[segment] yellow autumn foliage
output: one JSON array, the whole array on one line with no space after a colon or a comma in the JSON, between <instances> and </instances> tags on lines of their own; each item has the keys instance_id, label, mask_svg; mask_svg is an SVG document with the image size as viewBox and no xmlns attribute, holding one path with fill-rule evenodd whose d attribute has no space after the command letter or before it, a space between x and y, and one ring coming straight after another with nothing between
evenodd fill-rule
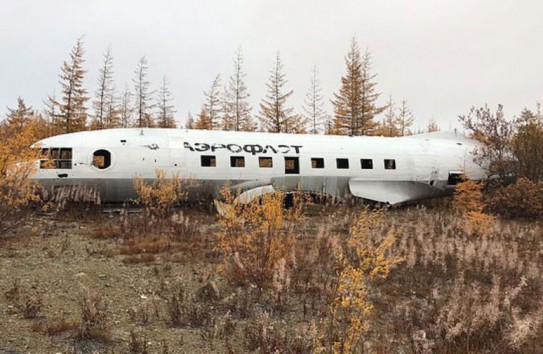
<instances>
[{"instance_id":1,"label":"yellow autumn foliage","mask_svg":"<svg viewBox=\"0 0 543 354\"><path fill-rule=\"evenodd\" d=\"M485 213L485 204L483 200L483 195L482 190L484 186L481 182L479 182L468 180L457 185L454 198L454 205L456 210L464 221L464 231L470 234L476 234L484 236L489 234L495 219L492 215Z\"/></svg>"},{"instance_id":2,"label":"yellow autumn foliage","mask_svg":"<svg viewBox=\"0 0 543 354\"><path fill-rule=\"evenodd\" d=\"M18 220L23 220L17 214L22 207L37 199L36 188L35 184L31 179L37 168L36 161L38 157L38 151L29 147L36 141L36 133L34 125L29 125L16 132L6 129L0 129L0 139L2 139L2 144L0 144L0 234L8 230Z\"/></svg>"},{"instance_id":3,"label":"yellow autumn foliage","mask_svg":"<svg viewBox=\"0 0 543 354\"><path fill-rule=\"evenodd\" d=\"M294 262L295 252L294 248L296 231L303 222L304 218L302 210L302 194L295 194L292 208L287 209L283 208L285 193L279 192L263 195L260 200L254 200L249 203L244 203L236 198L236 194L226 187L221 191L222 197L220 221L221 229L218 242L218 247L224 254L224 261L220 270L232 284L253 284L261 288L267 288L272 286L274 270L280 263L284 267L291 268Z\"/></svg>"},{"instance_id":4,"label":"yellow autumn foliage","mask_svg":"<svg viewBox=\"0 0 543 354\"><path fill-rule=\"evenodd\" d=\"M134 200L135 204L142 206L153 216L159 218L165 218L171 215L174 206L187 198L187 187L191 184L191 180L181 178L177 172L168 178L163 170L155 170L155 178L151 183L147 183L140 175L133 178L133 185L138 197Z\"/></svg>"},{"instance_id":5,"label":"yellow autumn foliage","mask_svg":"<svg viewBox=\"0 0 543 354\"><path fill-rule=\"evenodd\" d=\"M335 251L338 264L338 281L334 299L331 305L331 314L328 329L329 347L333 353L355 353L362 352L364 348L364 336L369 327L369 318L373 309L373 305L369 299L371 283L377 280L386 278L390 272L391 265L401 263L403 259L393 256L390 251L395 239L395 230L390 228L381 239L375 240L375 233L380 231L384 215L384 211L371 211L365 208L351 227L344 249L338 246Z\"/></svg>"}]
</instances>

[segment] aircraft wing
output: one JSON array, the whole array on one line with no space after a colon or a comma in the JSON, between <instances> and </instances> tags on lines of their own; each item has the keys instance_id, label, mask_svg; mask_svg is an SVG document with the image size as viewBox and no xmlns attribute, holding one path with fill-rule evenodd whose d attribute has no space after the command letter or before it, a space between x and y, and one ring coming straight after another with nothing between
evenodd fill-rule
<instances>
[{"instance_id":1,"label":"aircraft wing","mask_svg":"<svg viewBox=\"0 0 543 354\"><path fill-rule=\"evenodd\" d=\"M410 181L372 181L356 178L349 179L349 187L351 192L354 196L383 203L387 203L392 205L413 200L425 198L429 198L440 195L442 193L440 190L425 183Z\"/></svg>"}]
</instances>

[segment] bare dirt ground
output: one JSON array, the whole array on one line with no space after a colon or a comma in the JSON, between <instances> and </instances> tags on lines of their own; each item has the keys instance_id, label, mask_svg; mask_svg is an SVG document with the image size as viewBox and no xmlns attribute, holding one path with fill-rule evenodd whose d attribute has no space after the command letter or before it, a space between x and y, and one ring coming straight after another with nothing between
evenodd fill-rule
<instances>
[{"instance_id":1,"label":"bare dirt ground","mask_svg":"<svg viewBox=\"0 0 543 354\"><path fill-rule=\"evenodd\" d=\"M129 264L122 263L125 256L120 255L114 240L101 240L93 238L96 228L108 223L107 216L98 215L100 221L81 220L67 221L58 216L36 216L26 227L14 231L0 246L0 290L0 353L63 353L75 351L79 347L87 346L86 352L125 352L130 340L130 332L135 329L140 339L147 338L148 350L152 353L164 351L174 353L207 353L215 351L200 336L198 331L181 328L175 328L165 325L164 304L157 294L165 288L182 285L192 289L200 287L216 265L183 252L178 255L171 253L159 255L151 263ZM32 326L37 323L63 319L76 322L80 319L81 303L90 294L99 295L110 326L107 347L91 340L78 346L69 335L50 335L34 332ZM25 302L28 296L39 296L44 305L35 319L25 319L16 302ZM138 326L134 318L140 309L144 309L149 317L144 326ZM19 287L17 299L8 300L3 294ZM203 214L202 219L214 218Z\"/></svg>"},{"instance_id":2,"label":"bare dirt ground","mask_svg":"<svg viewBox=\"0 0 543 354\"><path fill-rule=\"evenodd\" d=\"M251 286L239 287L228 285L217 270L222 260L216 249L217 217L212 213L183 210L197 232L185 238L165 241L157 236L151 242L119 237L119 214L96 211L52 214L34 214L29 222L0 238L0 353L234 353L313 352L322 342L329 302L325 295L336 274L332 259L330 265L322 264L316 239L341 240L359 209L345 208L326 210L316 206L298 232L298 275L293 273L291 287L280 307L270 294L256 296ZM448 209L417 207L390 211L372 237L386 234L387 230L395 230L396 236L391 252L402 258L402 263L392 268L389 278L373 285L368 296L374 306L365 335L367 352L392 353L452 353L461 352L540 353L543 346L543 277L540 270L543 265L543 227L539 221L496 220L489 236L472 235L464 231L463 221Z\"/></svg>"}]
</instances>

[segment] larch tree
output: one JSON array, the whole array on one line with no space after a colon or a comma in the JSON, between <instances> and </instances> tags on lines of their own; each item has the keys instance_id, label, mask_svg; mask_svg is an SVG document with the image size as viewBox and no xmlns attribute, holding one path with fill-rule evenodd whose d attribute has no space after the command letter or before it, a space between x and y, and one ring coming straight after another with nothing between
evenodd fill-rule
<instances>
[{"instance_id":1,"label":"larch tree","mask_svg":"<svg viewBox=\"0 0 543 354\"><path fill-rule=\"evenodd\" d=\"M351 42L351 47L345 58L347 73L341 79L341 87L338 93L334 95L334 99L332 102L334 106L334 133L345 135L372 135L379 124L375 120L376 115L384 111L387 106L381 107L377 106L377 100L381 94L376 92L376 84L375 80L376 74L372 74L372 61L370 52L367 50L362 58L355 37Z\"/></svg>"},{"instance_id":2,"label":"larch tree","mask_svg":"<svg viewBox=\"0 0 543 354\"><path fill-rule=\"evenodd\" d=\"M204 92L205 100L203 106L202 111L206 111L199 114L198 121L203 120L201 126L207 126L198 129L204 129L215 130L221 128L222 119L221 115L223 106L221 96L221 78L219 73L214 79L209 90ZM207 123L203 122L207 121Z\"/></svg>"},{"instance_id":3,"label":"larch tree","mask_svg":"<svg viewBox=\"0 0 543 354\"><path fill-rule=\"evenodd\" d=\"M152 102L152 93L150 90L150 83L148 79L148 62L145 56L139 60L134 79L135 105L136 121L135 123L137 127L154 127L154 122L151 111L153 107Z\"/></svg>"},{"instance_id":4,"label":"larch tree","mask_svg":"<svg viewBox=\"0 0 543 354\"><path fill-rule=\"evenodd\" d=\"M91 124L91 129L100 129L109 128L109 127L106 121L107 116L113 105L113 102L109 102L114 98L113 65L113 56L109 47L104 54L102 65L99 70L98 80L97 82L98 86L93 103L93 107L94 111L93 120Z\"/></svg>"},{"instance_id":5,"label":"larch tree","mask_svg":"<svg viewBox=\"0 0 543 354\"><path fill-rule=\"evenodd\" d=\"M127 128L133 125L133 119L134 109L131 104L132 100L132 94L129 89L126 83L125 89L120 99L119 114L120 123L120 127Z\"/></svg>"},{"instance_id":6,"label":"larch tree","mask_svg":"<svg viewBox=\"0 0 543 354\"><path fill-rule=\"evenodd\" d=\"M8 126L9 126L17 130L20 130L30 122L35 114L35 113L31 106L27 106L22 98L18 96L17 101L17 108L11 108L7 107L7 111L6 119Z\"/></svg>"},{"instance_id":7,"label":"larch tree","mask_svg":"<svg viewBox=\"0 0 543 354\"><path fill-rule=\"evenodd\" d=\"M194 118L191 112L189 111L187 115L185 127L187 129L194 129L195 123Z\"/></svg>"},{"instance_id":8,"label":"larch tree","mask_svg":"<svg viewBox=\"0 0 543 354\"><path fill-rule=\"evenodd\" d=\"M117 93L114 85L112 85L111 89L108 94L106 99L104 127L107 128L117 128L122 127L121 117L121 113L120 98Z\"/></svg>"},{"instance_id":9,"label":"larch tree","mask_svg":"<svg viewBox=\"0 0 543 354\"><path fill-rule=\"evenodd\" d=\"M413 114L411 110L407 104L407 100L403 99L398 110L398 114L396 119L398 131L400 136L411 135L412 133L410 129L414 123L414 119Z\"/></svg>"},{"instance_id":10,"label":"larch tree","mask_svg":"<svg viewBox=\"0 0 543 354\"><path fill-rule=\"evenodd\" d=\"M163 128L176 128L175 116L175 112L174 106L170 103L173 99L166 76L164 76L161 84L158 90L158 94L156 107L157 109L156 114L156 118L158 127Z\"/></svg>"},{"instance_id":11,"label":"larch tree","mask_svg":"<svg viewBox=\"0 0 543 354\"><path fill-rule=\"evenodd\" d=\"M13 108L7 107L6 119L4 121L0 121L0 130L9 135L14 136L20 134L26 130L31 130L34 137L38 140L50 136L49 131L49 125L46 119L43 118L43 115L33 110L31 106L27 106L22 97L17 97L17 107Z\"/></svg>"},{"instance_id":12,"label":"larch tree","mask_svg":"<svg viewBox=\"0 0 543 354\"><path fill-rule=\"evenodd\" d=\"M533 181L539 181L543 180L543 118L540 107L538 103L537 114L525 108L515 122L517 131L512 140L512 150L516 158L516 176L528 178Z\"/></svg>"},{"instance_id":13,"label":"larch tree","mask_svg":"<svg viewBox=\"0 0 543 354\"><path fill-rule=\"evenodd\" d=\"M397 124L397 116L396 111L395 104L391 95L390 94L386 107L383 120L376 132L379 135L391 137L399 136L400 134Z\"/></svg>"},{"instance_id":14,"label":"larch tree","mask_svg":"<svg viewBox=\"0 0 543 354\"><path fill-rule=\"evenodd\" d=\"M209 114L208 110L203 106L202 107L199 114L198 114L197 118L192 124L192 129L211 130L213 130L212 123Z\"/></svg>"},{"instance_id":15,"label":"larch tree","mask_svg":"<svg viewBox=\"0 0 543 354\"><path fill-rule=\"evenodd\" d=\"M261 123L261 129L264 131L278 133L300 133L305 131L303 117L297 115L293 113L293 108L287 107L286 103L289 97L293 94L293 90L286 92L284 87L288 81L285 78L279 52L277 52L276 61L274 67L270 72L270 77L267 86L268 92L266 96L262 101L260 105L260 112L259 119Z\"/></svg>"},{"instance_id":16,"label":"larch tree","mask_svg":"<svg viewBox=\"0 0 543 354\"><path fill-rule=\"evenodd\" d=\"M47 129L47 136L51 136L58 133L57 129L54 124L57 118L58 111L56 95L53 91L54 94L48 95L47 99L43 100L44 107L43 112L46 121Z\"/></svg>"},{"instance_id":17,"label":"larch tree","mask_svg":"<svg viewBox=\"0 0 543 354\"><path fill-rule=\"evenodd\" d=\"M59 80L62 95L59 101L52 98L51 105L58 107L58 112L56 112L53 118L53 122L56 132L63 133L67 133L81 131L86 129L87 117L87 112L86 103L89 99L86 89L82 86L85 72L83 68L84 58L83 60L84 51L82 38L79 38L76 44L71 51L69 61L64 61L60 71Z\"/></svg>"},{"instance_id":18,"label":"larch tree","mask_svg":"<svg viewBox=\"0 0 543 354\"><path fill-rule=\"evenodd\" d=\"M309 88L302 106L304 112L304 116L310 127L309 131L313 134L317 134L324 131L328 119L328 115L324 109L324 99L322 93L322 91L318 77L318 71L315 65L312 70Z\"/></svg>"},{"instance_id":19,"label":"larch tree","mask_svg":"<svg viewBox=\"0 0 543 354\"><path fill-rule=\"evenodd\" d=\"M225 91L224 104L223 130L246 131L254 131L256 128L255 124L252 119L251 114L252 109L248 100L250 96L245 83L245 79L246 75L242 67L244 59L240 47L233 61L234 65L234 71L229 80L228 86Z\"/></svg>"},{"instance_id":20,"label":"larch tree","mask_svg":"<svg viewBox=\"0 0 543 354\"><path fill-rule=\"evenodd\" d=\"M430 133L431 132L435 132L440 131L440 129L434 118L430 119L427 126L427 130L426 131Z\"/></svg>"}]
</instances>

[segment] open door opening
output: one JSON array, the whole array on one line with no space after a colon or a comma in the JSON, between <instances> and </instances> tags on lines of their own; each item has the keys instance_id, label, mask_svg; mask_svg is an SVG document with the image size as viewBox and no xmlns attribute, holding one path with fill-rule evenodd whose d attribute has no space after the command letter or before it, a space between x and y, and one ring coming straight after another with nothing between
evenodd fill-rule
<instances>
[{"instance_id":1,"label":"open door opening","mask_svg":"<svg viewBox=\"0 0 543 354\"><path fill-rule=\"evenodd\" d=\"M297 157L285 157L285 174L299 174L299 158Z\"/></svg>"},{"instance_id":2,"label":"open door opening","mask_svg":"<svg viewBox=\"0 0 543 354\"><path fill-rule=\"evenodd\" d=\"M449 171L448 179L447 184L452 186L456 185L460 183L464 180L463 175L464 177L464 172L462 171Z\"/></svg>"}]
</instances>

